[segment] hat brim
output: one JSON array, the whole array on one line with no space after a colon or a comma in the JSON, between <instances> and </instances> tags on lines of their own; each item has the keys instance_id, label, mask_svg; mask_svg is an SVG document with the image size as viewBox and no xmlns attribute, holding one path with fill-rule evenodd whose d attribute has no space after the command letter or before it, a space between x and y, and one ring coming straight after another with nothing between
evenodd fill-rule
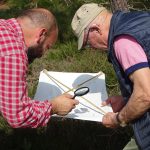
<instances>
[{"instance_id":1,"label":"hat brim","mask_svg":"<svg viewBox=\"0 0 150 150\"><path fill-rule=\"evenodd\" d=\"M83 46L84 36L84 30L92 20L93 20L103 11L107 9L105 7L101 7L98 9L94 10L93 15L92 15L88 17L86 22L82 28L82 31L79 37L78 38L78 50L81 50Z\"/></svg>"},{"instance_id":2,"label":"hat brim","mask_svg":"<svg viewBox=\"0 0 150 150\"><path fill-rule=\"evenodd\" d=\"M84 34L84 30L83 30L78 39L78 50L80 50L83 46Z\"/></svg>"}]
</instances>

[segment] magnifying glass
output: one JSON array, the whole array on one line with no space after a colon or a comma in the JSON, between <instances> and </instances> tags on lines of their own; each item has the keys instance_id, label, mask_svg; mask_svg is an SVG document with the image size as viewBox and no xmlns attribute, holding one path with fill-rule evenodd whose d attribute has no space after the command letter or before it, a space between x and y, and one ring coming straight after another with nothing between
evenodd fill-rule
<instances>
[{"instance_id":1,"label":"magnifying glass","mask_svg":"<svg viewBox=\"0 0 150 150\"><path fill-rule=\"evenodd\" d=\"M76 89L74 92L74 96L71 98L73 99L77 96L82 96L88 93L89 92L89 88L87 87L83 87Z\"/></svg>"}]
</instances>

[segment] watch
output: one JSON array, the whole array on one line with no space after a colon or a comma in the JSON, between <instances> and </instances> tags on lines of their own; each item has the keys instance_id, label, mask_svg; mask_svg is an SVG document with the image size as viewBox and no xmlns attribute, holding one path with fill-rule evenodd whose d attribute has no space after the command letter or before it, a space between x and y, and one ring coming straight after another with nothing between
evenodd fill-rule
<instances>
[{"instance_id":1,"label":"watch","mask_svg":"<svg viewBox=\"0 0 150 150\"><path fill-rule=\"evenodd\" d=\"M119 118L119 111L116 116L116 119L120 126L123 127L127 126L127 123L125 121L121 121Z\"/></svg>"}]
</instances>

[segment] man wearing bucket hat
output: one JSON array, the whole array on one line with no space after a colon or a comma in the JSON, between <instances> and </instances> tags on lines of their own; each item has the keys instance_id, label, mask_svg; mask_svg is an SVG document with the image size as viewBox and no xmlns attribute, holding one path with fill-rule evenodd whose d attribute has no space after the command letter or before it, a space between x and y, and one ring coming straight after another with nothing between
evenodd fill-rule
<instances>
[{"instance_id":1,"label":"man wearing bucket hat","mask_svg":"<svg viewBox=\"0 0 150 150\"><path fill-rule=\"evenodd\" d=\"M149 68L150 62L150 12L135 11L137 12L126 12L118 11L113 14L103 7L98 4L93 3L89 3L81 6L76 12L73 18L72 23L72 28L74 33L78 39L78 48L79 50L88 46L89 47L99 50L108 51L108 60L112 63L118 79L122 96L116 96L108 98L103 104L104 105L111 104L114 112L110 112L104 115L102 122L106 127L114 128L120 125L122 127L130 123L133 127L134 133L139 149L146 150L150 150L150 72Z\"/></svg>"}]
</instances>

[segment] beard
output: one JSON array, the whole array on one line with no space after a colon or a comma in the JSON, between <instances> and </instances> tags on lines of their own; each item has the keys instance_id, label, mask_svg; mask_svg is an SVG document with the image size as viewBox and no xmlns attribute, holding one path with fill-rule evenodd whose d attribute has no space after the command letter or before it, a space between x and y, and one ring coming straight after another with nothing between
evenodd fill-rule
<instances>
[{"instance_id":1,"label":"beard","mask_svg":"<svg viewBox=\"0 0 150 150\"><path fill-rule=\"evenodd\" d=\"M40 58L43 54L43 43L41 44L32 46L28 48L27 54L28 58L28 62L31 63L33 62L35 58Z\"/></svg>"}]
</instances>

